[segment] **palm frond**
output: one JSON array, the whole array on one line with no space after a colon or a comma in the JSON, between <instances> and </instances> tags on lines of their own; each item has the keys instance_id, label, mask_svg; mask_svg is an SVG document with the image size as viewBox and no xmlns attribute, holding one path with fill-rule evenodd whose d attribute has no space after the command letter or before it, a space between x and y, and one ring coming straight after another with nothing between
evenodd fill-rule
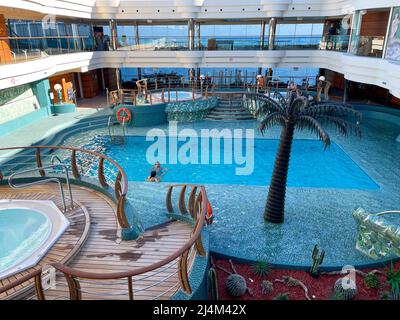
<instances>
[{"instance_id":1,"label":"palm frond","mask_svg":"<svg viewBox=\"0 0 400 320\"><path fill-rule=\"evenodd\" d=\"M280 105L286 105L286 100L284 96L278 91L276 91L278 90L274 91L273 96L274 98L278 99Z\"/></svg>"},{"instance_id":2,"label":"palm frond","mask_svg":"<svg viewBox=\"0 0 400 320\"><path fill-rule=\"evenodd\" d=\"M308 106L308 99L304 96L302 96L292 95L292 100L290 104L287 109L288 114L291 115L295 115L299 114L302 110L305 110Z\"/></svg>"},{"instance_id":3,"label":"palm frond","mask_svg":"<svg viewBox=\"0 0 400 320\"><path fill-rule=\"evenodd\" d=\"M320 122L322 124L330 124L334 125L337 131L341 134L346 136L349 134L354 134L359 137L361 137L361 129L359 125L359 123L355 122L347 121L346 118L336 117L324 115L326 116L316 117L316 120Z\"/></svg>"},{"instance_id":4,"label":"palm frond","mask_svg":"<svg viewBox=\"0 0 400 320\"><path fill-rule=\"evenodd\" d=\"M312 105L304 109L299 115L300 116L304 115L314 117L314 118L326 116L341 117L353 117L357 123L361 122L362 115L359 111L355 110L352 106L348 105L330 104L326 103L322 104L320 103L318 104Z\"/></svg>"},{"instance_id":5,"label":"palm frond","mask_svg":"<svg viewBox=\"0 0 400 320\"><path fill-rule=\"evenodd\" d=\"M263 108L270 110L271 112L280 111L284 111L286 106L286 104L284 101L282 104L277 102L271 98L265 95L259 94L254 94L253 96L256 100L260 102L260 107L264 104Z\"/></svg>"},{"instance_id":6,"label":"palm frond","mask_svg":"<svg viewBox=\"0 0 400 320\"><path fill-rule=\"evenodd\" d=\"M276 125L280 125L284 126L286 123L287 118L285 116L282 112L274 112L269 114L260 122L260 123L258 128L262 134L264 134L266 129L270 128Z\"/></svg>"},{"instance_id":7,"label":"palm frond","mask_svg":"<svg viewBox=\"0 0 400 320\"><path fill-rule=\"evenodd\" d=\"M310 116L301 116L297 119L296 123L296 127L297 127L302 130L307 130L317 135L324 145L324 150L326 150L330 145L331 144L329 135L328 134L322 127L320 123L317 120Z\"/></svg>"}]
</instances>

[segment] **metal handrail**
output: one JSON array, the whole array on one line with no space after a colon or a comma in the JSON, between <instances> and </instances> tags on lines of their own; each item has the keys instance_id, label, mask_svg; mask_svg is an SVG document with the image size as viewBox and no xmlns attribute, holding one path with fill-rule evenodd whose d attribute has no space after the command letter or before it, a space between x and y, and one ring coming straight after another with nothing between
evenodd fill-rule
<instances>
[{"instance_id":1,"label":"metal handrail","mask_svg":"<svg viewBox=\"0 0 400 320\"><path fill-rule=\"evenodd\" d=\"M400 214L400 211L396 210L393 210L389 211L385 211L377 213L376 212L376 216L379 216L387 214Z\"/></svg>"},{"instance_id":2,"label":"metal handrail","mask_svg":"<svg viewBox=\"0 0 400 320\"><path fill-rule=\"evenodd\" d=\"M66 165L59 163L61 164L54 164L47 166L19 171L14 173L9 176L8 181L9 186L14 189L19 189L28 188L37 185L45 184L49 182L54 182L58 183L61 197L62 199L64 211L67 211L64 192L61 179L54 177L28 183L22 184L17 185L13 183L13 179L18 175L24 174L47 169L53 169L57 167L61 167L64 169L67 186L69 193L71 210L74 208L72 192L69 179L68 168Z\"/></svg>"}]
</instances>

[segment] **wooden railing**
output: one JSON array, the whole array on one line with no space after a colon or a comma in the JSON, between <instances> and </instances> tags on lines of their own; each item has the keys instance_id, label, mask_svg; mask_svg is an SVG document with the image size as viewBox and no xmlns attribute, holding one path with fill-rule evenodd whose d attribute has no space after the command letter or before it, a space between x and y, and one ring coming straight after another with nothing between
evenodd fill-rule
<instances>
[{"instance_id":1,"label":"wooden railing","mask_svg":"<svg viewBox=\"0 0 400 320\"><path fill-rule=\"evenodd\" d=\"M125 172L121 166L112 159L102 154L87 150L72 147L60 146L30 146L26 147L22 147L0 148L0 152L11 151L25 151L11 156L0 156L0 180L7 178L11 173L28 168L34 167L41 168L46 164L50 164L55 150L64 153L63 158L74 179L78 180L86 177L91 180L94 178L99 185L105 189L113 188L116 202L117 202L117 219L120 227L124 229L130 227L125 211L126 197L128 189L128 180ZM39 172L41 177L49 177L54 174L41 169ZM80 167L77 160L80 159L85 168ZM33 152L26 153L31 150Z\"/></svg>"},{"instance_id":2,"label":"wooden railing","mask_svg":"<svg viewBox=\"0 0 400 320\"><path fill-rule=\"evenodd\" d=\"M134 282L141 279L133 279L141 275L145 278L153 276L158 273L171 268L171 263L178 259L176 272L179 282L176 286L176 290L180 289L188 295L192 293L189 274L191 269L190 265L195 259L194 253L200 256L206 256L201 237L205 223L205 219L208 201L206 191L203 186L181 184L170 186L167 193L166 203L167 213L174 213L172 202L172 193L174 189L181 188L178 206L179 210L182 215L190 215L193 223L193 227L190 238L176 251L167 257L153 264L132 270L122 272L106 273L95 273L72 268L60 263L51 263L45 267L52 267L65 277L70 300L80 300L85 298L83 294L85 292L81 287L81 281L96 281L119 280L126 279L127 298L130 300L134 299L135 294L145 289L142 288L135 291ZM46 295L41 280L41 274L42 270L37 270L29 274L0 288L0 294L12 289L28 281L34 280L34 297L39 300L46 300ZM188 187L191 189L186 206L185 195ZM151 287L162 283L166 280L162 280L151 285ZM166 289L165 293L161 293L158 297L170 291L175 287ZM151 275L144 275L151 272L155 273ZM103 292L102 295L108 295ZM189 208L188 212L185 208Z\"/></svg>"},{"instance_id":3,"label":"wooden railing","mask_svg":"<svg viewBox=\"0 0 400 320\"><path fill-rule=\"evenodd\" d=\"M214 75L201 78L189 78L176 76L154 77L147 79L142 79L136 89L121 89L108 92L108 101L110 105L128 104L137 105L143 104L140 99L146 100L146 104L173 102L177 100L177 91L186 91L192 94L190 100L196 100L200 98L207 98L211 95L215 95L217 91L226 90L240 92L266 93L269 95L275 91L280 90L286 90L289 83L298 83L299 88L306 91L317 91L320 86L314 77L287 77L265 76L261 78L257 78L255 72L251 75L235 75L222 73L219 75ZM317 83L313 87L310 83ZM155 98L156 93L159 97Z\"/></svg>"}]
</instances>

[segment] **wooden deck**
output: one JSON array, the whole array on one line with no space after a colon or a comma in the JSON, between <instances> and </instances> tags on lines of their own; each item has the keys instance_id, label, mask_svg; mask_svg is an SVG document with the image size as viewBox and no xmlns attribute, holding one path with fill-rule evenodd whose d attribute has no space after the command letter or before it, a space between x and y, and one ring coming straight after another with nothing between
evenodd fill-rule
<instances>
[{"instance_id":1,"label":"wooden deck","mask_svg":"<svg viewBox=\"0 0 400 320\"><path fill-rule=\"evenodd\" d=\"M77 241L79 249L74 257L67 262L69 266L81 270L93 272L104 273L133 270L140 267L152 264L168 256L180 248L190 237L192 230L191 226L181 222L171 222L155 230L147 231L142 239L138 241L121 242L118 236L118 229L115 214L115 204L102 194L83 187L73 186L74 201L80 204L81 215L86 212L89 218L83 219L90 224L90 229L79 221L80 230L88 230L86 241L79 246L76 228L70 228L36 268L53 258L63 254L63 248L71 246L64 241ZM133 278L134 299L168 299L178 290L177 259L168 265L156 270ZM83 299L128 299L128 279L110 280L79 280ZM56 188L50 185L36 187L19 191L11 190L6 186L0 186L0 199L51 199L59 205L59 196ZM68 297L68 291L63 275L57 275L57 288L45 290L46 299L63 299ZM12 292L8 292L8 298L15 298L23 288L17 288ZM75 214L66 217L75 220ZM4 284L13 279L5 279Z\"/></svg>"}]
</instances>

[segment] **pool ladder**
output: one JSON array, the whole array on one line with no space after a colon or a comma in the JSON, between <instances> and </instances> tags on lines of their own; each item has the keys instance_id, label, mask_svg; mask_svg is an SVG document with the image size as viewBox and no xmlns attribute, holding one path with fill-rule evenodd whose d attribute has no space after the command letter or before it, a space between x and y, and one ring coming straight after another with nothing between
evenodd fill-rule
<instances>
[{"instance_id":1,"label":"pool ladder","mask_svg":"<svg viewBox=\"0 0 400 320\"><path fill-rule=\"evenodd\" d=\"M50 182L54 182L58 183L64 211L65 213L67 210L66 201L61 179L56 177L52 177L32 182L17 185L13 183L13 180L16 176L37 171L42 171L46 169L52 169L62 167L65 175L65 178L69 194L70 202L70 209L73 210L74 206L68 170L68 166L64 164L59 163L37 168L20 171L16 172L9 176L8 181L9 186L14 189L22 189L27 188L38 185L42 185ZM60 159L57 157L58 161ZM53 156L52 161L53 161Z\"/></svg>"},{"instance_id":2,"label":"pool ladder","mask_svg":"<svg viewBox=\"0 0 400 320\"><path fill-rule=\"evenodd\" d=\"M108 130L110 138L112 144L121 145L123 145L125 142L126 130L126 126L125 117L123 120L121 125L122 127L122 135L116 135L114 126L116 122L116 118L115 120L111 115L108 119Z\"/></svg>"}]
</instances>

